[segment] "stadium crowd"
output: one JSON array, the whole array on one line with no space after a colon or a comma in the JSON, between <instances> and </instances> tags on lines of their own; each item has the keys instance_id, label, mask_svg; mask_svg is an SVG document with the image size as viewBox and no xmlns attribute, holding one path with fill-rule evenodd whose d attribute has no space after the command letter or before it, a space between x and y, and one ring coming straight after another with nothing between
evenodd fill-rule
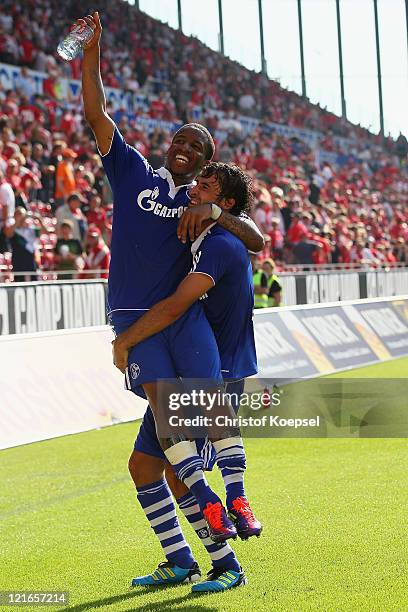
<instances>
[{"instance_id":1,"label":"stadium crowd","mask_svg":"<svg viewBox=\"0 0 408 612\"><path fill-rule=\"evenodd\" d=\"M407 140L402 136L395 142L374 135L284 89L262 75L250 71L124 3L98 1L104 24L102 67L104 85L143 95L149 106L130 115L123 109L109 109L127 141L137 147L155 168L161 165L172 134L158 121L180 122L192 120L195 109L201 108L202 121L216 137L216 159L236 163L253 175L256 196L253 217L268 241L260 259L273 257L280 269L284 266L331 264L374 266L408 264L408 219ZM39 277L64 277L74 270L77 276L105 277L109 261L112 196L95 144L77 101L62 99L61 78L80 78L80 58L68 63L59 59L55 51L59 38L85 9L80 2L61 3L56 0L4 1L0 9L0 61L23 67L13 91L0 87L0 270L6 279L22 280L17 273L41 271ZM270 122L321 132L318 150L297 137L281 136L271 127ZM41 96L37 94L29 68L48 73ZM260 124L247 134L238 116L257 118ZM158 120L149 130L139 118ZM333 153L336 161L327 162L321 151Z\"/></svg>"}]
</instances>

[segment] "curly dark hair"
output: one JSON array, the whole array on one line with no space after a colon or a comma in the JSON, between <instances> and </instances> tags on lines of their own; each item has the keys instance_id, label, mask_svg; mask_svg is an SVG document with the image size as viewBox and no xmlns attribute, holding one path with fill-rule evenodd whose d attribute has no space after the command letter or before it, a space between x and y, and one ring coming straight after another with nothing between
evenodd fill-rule
<instances>
[{"instance_id":1,"label":"curly dark hair","mask_svg":"<svg viewBox=\"0 0 408 612\"><path fill-rule=\"evenodd\" d=\"M200 175L204 178L215 177L219 183L220 189L219 199L224 199L234 198L235 204L228 212L234 216L238 216L243 213L249 214L250 212L254 196L253 190L253 186L251 177L236 165L218 162L210 162L201 170Z\"/></svg>"}]
</instances>

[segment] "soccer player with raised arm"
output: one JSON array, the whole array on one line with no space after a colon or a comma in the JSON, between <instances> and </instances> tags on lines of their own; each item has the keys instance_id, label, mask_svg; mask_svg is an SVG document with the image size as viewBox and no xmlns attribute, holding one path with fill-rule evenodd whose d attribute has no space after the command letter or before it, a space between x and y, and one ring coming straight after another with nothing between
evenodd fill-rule
<instances>
[{"instance_id":1,"label":"soccer player with raised arm","mask_svg":"<svg viewBox=\"0 0 408 612\"><path fill-rule=\"evenodd\" d=\"M196 300L202 299L206 315L214 331L221 358L222 370L227 392L234 397L241 397L245 378L257 372L256 356L252 318L254 299L251 265L247 250L241 241L209 220L204 225L203 231L192 245L192 269L173 294L155 305L127 330L114 340L114 363L123 372L127 366L128 353L134 345L163 330L184 314ZM208 453L209 441L196 440L201 455L208 457L206 469L211 469L215 461L221 469L227 492L226 506L237 527L238 535L243 539L260 534L262 527L254 516L246 498L244 487L245 456L241 438L214 443L218 453ZM252 195L250 179L239 167L220 163L209 163L196 179L196 185L189 190L192 205L215 204L235 215L248 212ZM225 566L232 551L225 543L223 547L214 545L205 529L205 524L194 497L183 484L175 480L174 471L166 468L166 477L182 511L197 533L210 554L213 564L208 580L193 587L194 591L224 590L241 584L245 578L241 569L230 582L222 583L229 570ZM160 458L164 469L165 456L158 442L153 415L148 408L137 437L133 454L129 465L136 486L141 472L146 475L146 460L150 456ZM154 573L134 579L133 585L155 584ZM233 454L237 457L234 469L225 464L225 458Z\"/></svg>"},{"instance_id":2,"label":"soccer player with raised arm","mask_svg":"<svg viewBox=\"0 0 408 612\"><path fill-rule=\"evenodd\" d=\"M76 23L89 25L95 33L85 47L82 68L82 88L85 116L94 133L104 166L114 194L114 204L108 298L109 315L116 334L123 332L156 303L172 294L189 269L189 250L185 239L194 239L202 221L219 215L207 205L186 210L188 201L187 190L198 173L213 156L214 144L211 135L202 125L190 124L182 127L174 136L167 154L166 167L154 170L137 150L127 144L106 111L106 103L100 72L100 40L102 31L98 12ZM128 385L133 391L141 384L154 413L158 411L157 381L161 379L204 378L222 384L220 359L214 335L206 318L201 304L195 303L186 313L164 331L135 346L130 353L126 377ZM179 527L169 490L159 470L156 482L148 480L137 487L139 501L156 533L161 535L161 543L170 564L173 582L188 578L194 570L194 559ZM219 541L236 536L237 532L218 496L209 487L203 472L203 461L193 443L186 440L176 441L175 445L165 448L166 459L173 465L175 472L194 495L205 518L212 537ZM254 252L263 248L263 239L255 225L224 211L216 223L235 234ZM232 456L226 460L232 468L236 459ZM150 517L152 506L158 509Z\"/></svg>"}]
</instances>

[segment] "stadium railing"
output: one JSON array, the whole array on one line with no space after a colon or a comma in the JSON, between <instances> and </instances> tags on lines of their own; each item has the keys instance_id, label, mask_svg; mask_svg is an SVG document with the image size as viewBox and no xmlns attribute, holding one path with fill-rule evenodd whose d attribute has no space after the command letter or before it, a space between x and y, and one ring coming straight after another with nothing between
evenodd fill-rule
<instances>
[{"instance_id":1,"label":"stadium railing","mask_svg":"<svg viewBox=\"0 0 408 612\"><path fill-rule=\"evenodd\" d=\"M388 271L406 271L408 267L404 262L396 262L394 263L375 263L359 264L355 263L323 264L284 264L279 266L277 274L289 275L293 275L311 273L345 272ZM25 277L31 282L36 280L41 281L46 281L63 280L64 278L87 279L94 278L103 279L107 277L109 271L107 269L87 270L50 270L38 269L35 271L15 271L10 267L0 265L0 283L9 282L14 282L14 276Z\"/></svg>"}]
</instances>

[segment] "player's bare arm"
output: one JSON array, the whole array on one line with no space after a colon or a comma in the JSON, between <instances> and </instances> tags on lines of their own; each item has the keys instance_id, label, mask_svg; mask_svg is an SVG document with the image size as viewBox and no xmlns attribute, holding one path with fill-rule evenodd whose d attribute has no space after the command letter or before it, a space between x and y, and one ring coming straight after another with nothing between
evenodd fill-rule
<instances>
[{"instance_id":1,"label":"player's bare arm","mask_svg":"<svg viewBox=\"0 0 408 612\"><path fill-rule=\"evenodd\" d=\"M220 226L229 231L240 239L250 251L257 253L261 251L265 246L264 237L253 220L246 216L235 216L225 211L223 211L217 222Z\"/></svg>"},{"instance_id":2,"label":"player's bare arm","mask_svg":"<svg viewBox=\"0 0 408 612\"><path fill-rule=\"evenodd\" d=\"M93 36L84 48L84 52L82 66L82 92L85 118L90 126L94 133L99 150L102 155L108 153L113 136L115 126L113 121L106 112L106 100L100 72L100 42L102 29L98 12L94 12L92 16L88 15L83 19L78 19L77 24L87 25L95 31Z\"/></svg>"},{"instance_id":3,"label":"player's bare arm","mask_svg":"<svg viewBox=\"0 0 408 612\"><path fill-rule=\"evenodd\" d=\"M115 366L123 372L127 368L128 354L130 349L149 337L161 331L173 323L185 313L189 307L210 289L214 286L213 278L199 272L189 274L180 284L174 294L156 304L129 328L118 336L113 342L113 361Z\"/></svg>"},{"instance_id":4,"label":"player's bare arm","mask_svg":"<svg viewBox=\"0 0 408 612\"><path fill-rule=\"evenodd\" d=\"M217 221L220 226L229 231L241 240L250 251L255 252L259 252L264 248L265 244L263 236L254 222L249 217L243 216L235 216L223 210ZM212 206L210 202L204 204L196 205L185 211L180 220L177 231L179 239L185 243L188 237L193 242L202 230L202 223L212 218Z\"/></svg>"}]
</instances>

